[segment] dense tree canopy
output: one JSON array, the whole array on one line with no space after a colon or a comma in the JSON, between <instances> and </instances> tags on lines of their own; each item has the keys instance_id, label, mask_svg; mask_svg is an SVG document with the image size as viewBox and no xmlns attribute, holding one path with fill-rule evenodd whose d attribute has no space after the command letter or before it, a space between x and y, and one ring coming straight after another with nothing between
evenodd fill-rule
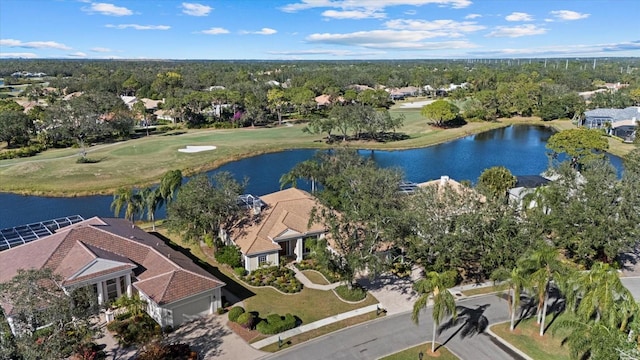
<instances>
[{"instance_id":1,"label":"dense tree canopy","mask_svg":"<svg viewBox=\"0 0 640 360\"><path fill-rule=\"evenodd\" d=\"M243 192L244 185L239 183L227 172L218 172L211 179L205 175L198 175L190 179L186 184L182 186L175 200L168 205L166 223L170 231L182 234L185 241L202 241L208 239L216 239L221 231L229 231L240 222L245 215L246 210L239 205L238 198Z\"/></svg>"}]
</instances>

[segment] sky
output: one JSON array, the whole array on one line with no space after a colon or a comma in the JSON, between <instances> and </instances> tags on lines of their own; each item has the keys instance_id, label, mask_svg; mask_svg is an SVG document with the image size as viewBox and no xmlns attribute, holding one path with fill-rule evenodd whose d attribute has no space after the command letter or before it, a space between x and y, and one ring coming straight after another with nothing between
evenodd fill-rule
<instances>
[{"instance_id":1,"label":"sky","mask_svg":"<svg viewBox=\"0 0 640 360\"><path fill-rule=\"evenodd\" d=\"M640 57L640 0L210 0L172 1L166 0L0 0L0 58L101 58L105 59L312 60L490 58L541 58Z\"/></svg>"}]
</instances>

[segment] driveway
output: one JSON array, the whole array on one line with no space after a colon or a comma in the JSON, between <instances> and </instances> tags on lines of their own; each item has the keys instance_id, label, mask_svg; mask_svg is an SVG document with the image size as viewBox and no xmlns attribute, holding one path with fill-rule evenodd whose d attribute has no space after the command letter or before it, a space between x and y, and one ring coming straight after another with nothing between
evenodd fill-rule
<instances>
[{"instance_id":1,"label":"driveway","mask_svg":"<svg viewBox=\"0 0 640 360\"><path fill-rule=\"evenodd\" d=\"M242 359L257 359L267 354L253 348L226 326L227 318L227 314L224 315L211 315L188 323L183 325L168 335L167 340L170 342L180 342L189 343L195 351L199 353L202 359L227 359L231 360Z\"/></svg>"}]
</instances>

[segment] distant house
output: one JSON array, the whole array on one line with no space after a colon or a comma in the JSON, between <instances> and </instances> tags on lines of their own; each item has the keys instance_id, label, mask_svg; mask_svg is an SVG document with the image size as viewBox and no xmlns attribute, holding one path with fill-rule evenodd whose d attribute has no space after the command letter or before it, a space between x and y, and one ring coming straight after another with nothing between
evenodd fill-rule
<instances>
[{"instance_id":1,"label":"distant house","mask_svg":"<svg viewBox=\"0 0 640 360\"><path fill-rule=\"evenodd\" d=\"M233 232L227 236L227 243L237 245L241 250L245 269L250 272L262 266L278 265L281 259L287 257L300 261L308 251L306 243L307 239L316 239L325 237L326 229L323 225L317 224L309 225L312 209L319 204L312 195L304 191L294 188L290 188L259 197L263 205L253 209L255 216L255 222L249 226Z\"/></svg>"},{"instance_id":2,"label":"distant house","mask_svg":"<svg viewBox=\"0 0 640 360\"><path fill-rule=\"evenodd\" d=\"M331 95L325 94L315 97L315 100L317 108L325 107L329 106L334 102L336 101L340 102L344 102L345 101L343 97L339 96L338 98L333 98Z\"/></svg>"},{"instance_id":3,"label":"distant house","mask_svg":"<svg viewBox=\"0 0 640 360\"><path fill-rule=\"evenodd\" d=\"M538 175L521 175L516 177L516 183L513 188L508 190L508 199L509 203L516 204L520 209L523 205L523 202L526 196L534 193L537 188L547 185L551 180L542 176ZM530 208L536 206L535 201L530 202L532 203L526 205Z\"/></svg>"},{"instance_id":4,"label":"distant house","mask_svg":"<svg viewBox=\"0 0 640 360\"><path fill-rule=\"evenodd\" d=\"M610 135L614 135L631 142L635 138L638 125L638 121L640 121L640 107L628 107L624 109L597 109L585 111L584 118L580 124L588 128L605 128Z\"/></svg>"},{"instance_id":5,"label":"distant house","mask_svg":"<svg viewBox=\"0 0 640 360\"><path fill-rule=\"evenodd\" d=\"M387 89L385 90L389 93L392 100L401 100L407 97L416 96L420 95L420 88L409 86L410 87L394 88Z\"/></svg>"},{"instance_id":6,"label":"distant house","mask_svg":"<svg viewBox=\"0 0 640 360\"><path fill-rule=\"evenodd\" d=\"M62 279L58 285L68 292L76 287L91 286L99 304L105 304L125 294L130 296L136 291L147 304L146 312L162 326L178 326L187 321L212 313L222 306L221 289L225 284L201 268L185 255L171 248L160 239L134 226L126 220L94 217L63 228L51 235L0 252L0 283L10 281L20 269L50 269ZM10 324L15 332L12 316L12 303L1 303Z\"/></svg>"}]
</instances>

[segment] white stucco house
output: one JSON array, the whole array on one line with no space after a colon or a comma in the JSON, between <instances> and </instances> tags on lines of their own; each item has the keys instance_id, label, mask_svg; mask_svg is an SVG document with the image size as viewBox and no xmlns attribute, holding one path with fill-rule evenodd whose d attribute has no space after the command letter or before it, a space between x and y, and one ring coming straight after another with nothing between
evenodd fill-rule
<instances>
[{"instance_id":1,"label":"white stucco house","mask_svg":"<svg viewBox=\"0 0 640 360\"><path fill-rule=\"evenodd\" d=\"M162 326L178 326L187 321L213 313L222 305L222 288L224 283L200 267L185 255L171 248L159 238L142 230L123 219L104 218L94 217L60 229L53 234L0 252L0 283L10 281L20 269L50 269L62 279L58 285L68 292L76 287L91 286L99 304L105 304L125 294L129 296L137 292L147 303L147 312ZM12 324L11 304L1 303L8 320Z\"/></svg>"},{"instance_id":2,"label":"white stucco house","mask_svg":"<svg viewBox=\"0 0 640 360\"><path fill-rule=\"evenodd\" d=\"M308 252L305 242L309 239L316 239L324 237L327 229L322 225L318 224L309 225L312 209L319 204L311 194L295 188L290 188L262 196L260 197L263 207L252 209L254 220L252 224L241 229L237 229L227 236L227 243L237 245L241 250L245 269L250 272L262 266L278 265L281 259L286 257L299 262Z\"/></svg>"}]
</instances>

